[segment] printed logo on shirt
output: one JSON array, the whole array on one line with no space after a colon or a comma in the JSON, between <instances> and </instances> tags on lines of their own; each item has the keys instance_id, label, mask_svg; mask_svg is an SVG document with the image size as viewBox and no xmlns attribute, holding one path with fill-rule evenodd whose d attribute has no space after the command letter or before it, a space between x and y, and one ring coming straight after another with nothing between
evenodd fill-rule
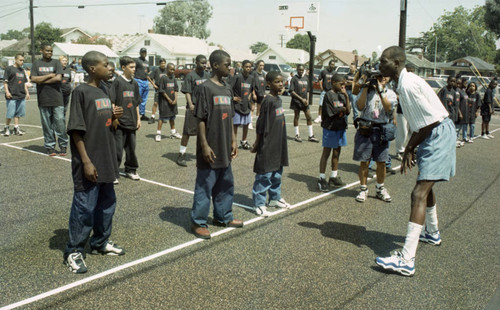
<instances>
[{"instance_id":1,"label":"printed logo on shirt","mask_svg":"<svg viewBox=\"0 0 500 310\"><path fill-rule=\"evenodd\" d=\"M230 105L231 103L231 98L228 96L215 96L214 95L213 100L214 105Z\"/></svg>"},{"instance_id":2,"label":"printed logo on shirt","mask_svg":"<svg viewBox=\"0 0 500 310\"><path fill-rule=\"evenodd\" d=\"M24 78L25 74L24 76L24 73L21 73L17 72L16 75L17 78Z\"/></svg>"},{"instance_id":3,"label":"printed logo on shirt","mask_svg":"<svg viewBox=\"0 0 500 310\"><path fill-rule=\"evenodd\" d=\"M175 84L176 83L167 83L166 87L167 85L167 88L174 88Z\"/></svg>"},{"instance_id":4,"label":"printed logo on shirt","mask_svg":"<svg viewBox=\"0 0 500 310\"><path fill-rule=\"evenodd\" d=\"M111 102L109 98L100 98L102 99L96 99L95 101L97 111L105 109L110 109L111 107Z\"/></svg>"},{"instance_id":5,"label":"printed logo on shirt","mask_svg":"<svg viewBox=\"0 0 500 310\"><path fill-rule=\"evenodd\" d=\"M128 103L127 106L128 110L129 109L133 107L133 103Z\"/></svg>"},{"instance_id":6,"label":"printed logo on shirt","mask_svg":"<svg viewBox=\"0 0 500 310\"><path fill-rule=\"evenodd\" d=\"M197 86L205 82L207 80L205 79L199 79L201 80L196 80L195 82L196 86Z\"/></svg>"},{"instance_id":7,"label":"printed logo on shirt","mask_svg":"<svg viewBox=\"0 0 500 310\"><path fill-rule=\"evenodd\" d=\"M344 106L343 102L339 101L334 101L333 104L334 107L342 107Z\"/></svg>"},{"instance_id":8,"label":"printed logo on shirt","mask_svg":"<svg viewBox=\"0 0 500 310\"><path fill-rule=\"evenodd\" d=\"M49 73L54 72L54 67L39 67L39 72L42 73Z\"/></svg>"},{"instance_id":9,"label":"printed logo on shirt","mask_svg":"<svg viewBox=\"0 0 500 310\"><path fill-rule=\"evenodd\" d=\"M284 115L284 111L283 107L279 107L281 108L278 108L274 111L276 111L276 116Z\"/></svg>"},{"instance_id":10,"label":"printed logo on shirt","mask_svg":"<svg viewBox=\"0 0 500 310\"><path fill-rule=\"evenodd\" d=\"M112 119L110 118L108 118L105 125L107 127L111 126L112 122Z\"/></svg>"},{"instance_id":11,"label":"printed logo on shirt","mask_svg":"<svg viewBox=\"0 0 500 310\"><path fill-rule=\"evenodd\" d=\"M123 97L126 98L133 98L134 96L134 91L123 91Z\"/></svg>"},{"instance_id":12,"label":"printed logo on shirt","mask_svg":"<svg viewBox=\"0 0 500 310\"><path fill-rule=\"evenodd\" d=\"M222 120L226 119L228 117L228 113L223 113L222 116Z\"/></svg>"}]
</instances>

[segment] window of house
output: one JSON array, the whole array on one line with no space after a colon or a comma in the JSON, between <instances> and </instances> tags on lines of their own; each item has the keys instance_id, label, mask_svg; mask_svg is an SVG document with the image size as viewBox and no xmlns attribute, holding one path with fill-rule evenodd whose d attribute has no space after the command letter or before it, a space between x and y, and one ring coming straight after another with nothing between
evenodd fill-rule
<instances>
[{"instance_id":1,"label":"window of house","mask_svg":"<svg viewBox=\"0 0 500 310\"><path fill-rule=\"evenodd\" d=\"M276 60L276 56L274 55L270 55L269 58L271 60Z\"/></svg>"},{"instance_id":2,"label":"window of house","mask_svg":"<svg viewBox=\"0 0 500 310\"><path fill-rule=\"evenodd\" d=\"M144 42L144 46L150 46L150 40L145 40Z\"/></svg>"}]
</instances>

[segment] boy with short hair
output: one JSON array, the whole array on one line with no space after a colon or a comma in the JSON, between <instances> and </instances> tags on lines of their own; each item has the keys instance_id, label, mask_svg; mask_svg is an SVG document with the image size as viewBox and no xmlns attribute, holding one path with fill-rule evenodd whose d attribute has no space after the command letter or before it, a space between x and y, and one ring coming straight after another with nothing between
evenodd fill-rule
<instances>
[{"instance_id":1,"label":"boy with short hair","mask_svg":"<svg viewBox=\"0 0 500 310\"><path fill-rule=\"evenodd\" d=\"M182 139L181 140L179 154L176 163L180 166L187 167L186 159L185 155L190 135L191 136L196 136L198 132L198 123L194 114L195 108L194 93L198 86L210 78L210 74L205 71L207 64L206 56L202 55L197 55L196 59L196 69L186 75L181 91L185 94L186 100L186 109L185 116Z\"/></svg>"},{"instance_id":2,"label":"boy with short hair","mask_svg":"<svg viewBox=\"0 0 500 310\"><path fill-rule=\"evenodd\" d=\"M42 59L36 60L33 64L31 72L31 81L37 84L37 96L41 119L42 127L44 138L44 146L49 156L56 156L57 152L55 150L57 137L60 149L59 156L66 156L67 151L68 137L66 133L66 129L63 98L60 88L62 77L62 68L61 64L58 60L52 59L53 49L51 45L47 44L42 44L41 49Z\"/></svg>"},{"instance_id":3,"label":"boy with short hair","mask_svg":"<svg viewBox=\"0 0 500 310\"><path fill-rule=\"evenodd\" d=\"M319 190L325 192L329 191L329 185L336 187L344 186L345 184L338 175L338 164L342 146L347 146L346 130L347 128L347 117L350 113L351 107L348 94L345 87L346 83L345 77L336 73L331 79L332 87L325 95L322 107L322 121L321 125L323 129L323 150L320 162L320 173L318 181ZM331 162L332 168L331 175L327 184L325 174L328 158L330 155L332 151L332 157Z\"/></svg>"},{"instance_id":4,"label":"boy with short hair","mask_svg":"<svg viewBox=\"0 0 500 310\"><path fill-rule=\"evenodd\" d=\"M25 133L19 127L19 118L25 116L25 111L26 99L30 99L28 88L26 84L28 81L25 72L23 68L24 58L23 54L15 54L15 61L14 65L7 67L5 71L3 84L4 84L5 95L7 107L5 127L3 133L4 136L10 136L10 128L9 128L12 118L14 118L14 135L22 135Z\"/></svg>"},{"instance_id":5,"label":"boy with short hair","mask_svg":"<svg viewBox=\"0 0 500 310\"><path fill-rule=\"evenodd\" d=\"M322 91L320 95L319 101L319 105L318 116L314 121L316 123L321 123L322 106L323 102L324 96L331 88L331 78L334 74L335 62L332 58L328 63L328 67L320 72L319 78L318 78Z\"/></svg>"},{"instance_id":6,"label":"boy with short hair","mask_svg":"<svg viewBox=\"0 0 500 310\"><path fill-rule=\"evenodd\" d=\"M114 255L124 255L125 251L109 239L112 228L112 221L116 206L116 198L113 181L118 176L118 170L114 137L111 128L112 120L121 116L122 111L121 107L113 107L110 100L100 87L101 81L107 79L108 70L106 56L100 52L92 51L85 54L82 62L89 75L88 83L79 86L72 92L71 106L68 125L72 160L72 173L74 185L74 192L69 221L69 239L64 254L64 262L73 273L84 273L88 270L84 260L84 249L91 232L90 247L93 254Z\"/></svg>"},{"instance_id":7,"label":"boy with short hair","mask_svg":"<svg viewBox=\"0 0 500 310\"><path fill-rule=\"evenodd\" d=\"M484 95L481 107L482 124L481 129L481 137L484 139L492 139L495 137L489 133L489 123L491 119L491 115L494 114L494 106L493 102L495 101L493 90L497 87L498 84L496 80L492 80L489 85Z\"/></svg>"},{"instance_id":8,"label":"boy with short hair","mask_svg":"<svg viewBox=\"0 0 500 310\"><path fill-rule=\"evenodd\" d=\"M155 90L154 99L154 103L151 116L148 122L148 124L153 124L155 121L155 115L158 108L159 98L158 89L159 91L159 86L161 78L167 74L166 61L164 58L161 58L159 62L159 66L152 70L149 76L153 83L153 86ZM174 67L174 71L175 73L175 69Z\"/></svg>"},{"instance_id":9,"label":"boy with short hair","mask_svg":"<svg viewBox=\"0 0 500 310\"><path fill-rule=\"evenodd\" d=\"M255 213L264 217L269 216L266 205L266 194L269 193L269 207L288 208L291 206L281 197L281 184L283 169L284 166L288 166L288 156L285 117L281 99L279 95L283 90L283 76L278 72L274 71L268 73L266 78L270 91L269 95L264 98L256 126L256 140L251 151L253 153L257 153L254 162L254 171L256 174L252 192L252 196L255 208Z\"/></svg>"},{"instance_id":10,"label":"boy with short hair","mask_svg":"<svg viewBox=\"0 0 500 310\"><path fill-rule=\"evenodd\" d=\"M191 229L194 235L203 239L211 238L207 225L208 216L210 208L210 202L213 201L213 225L228 227L243 227L243 221L234 219L232 209L234 194L234 182L231 165L231 160L237 156L236 137L232 129L234 110L232 102L233 95L231 90L227 87L222 78L228 75L231 62L229 54L222 50L215 50L209 57L213 75L210 79L198 86L195 96L196 107L195 114L198 120L197 159L197 173L191 217L192 224Z\"/></svg>"},{"instance_id":11,"label":"boy with short hair","mask_svg":"<svg viewBox=\"0 0 500 310\"><path fill-rule=\"evenodd\" d=\"M263 60L259 60L256 64L256 69L252 72L254 83L254 87L255 101L257 105L256 110L256 115L258 116L260 111L260 107L263 100L266 94L265 92L266 90L266 73L267 72L263 71L265 64Z\"/></svg>"},{"instance_id":12,"label":"boy with short hair","mask_svg":"<svg viewBox=\"0 0 500 310\"><path fill-rule=\"evenodd\" d=\"M295 136L294 140L297 142L302 142L299 133L299 123L300 111L303 111L306 117L307 125L309 133L308 141L315 142L319 142L319 140L314 136L313 132L312 123L312 119L310 113L310 107L308 99L308 95L310 91L310 87L308 84L308 77L304 74L305 68L303 64L299 64L297 67L297 73L291 80L289 90L290 94L292 98L291 100L290 109L294 110L294 122Z\"/></svg>"},{"instance_id":13,"label":"boy with short hair","mask_svg":"<svg viewBox=\"0 0 500 310\"><path fill-rule=\"evenodd\" d=\"M117 75L115 72L115 64L112 62L108 62L108 66L107 67L109 71L108 74L108 78L107 80L103 80L102 79L101 84L105 89L105 93L109 95L109 90L114 80L116 79Z\"/></svg>"},{"instance_id":14,"label":"boy with short hair","mask_svg":"<svg viewBox=\"0 0 500 310\"><path fill-rule=\"evenodd\" d=\"M168 63L166 71L167 71L167 75L162 76L159 82L159 91L158 89L159 97L158 101L159 103L159 115L160 113L157 129L157 133L155 139L156 143L161 141L161 130L163 122L169 121L171 129L171 133L170 138L180 139L182 136L176 131L175 126L175 119L178 112L177 104L178 86L176 82L175 75L175 67L173 63Z\"/></svg>"},{"instance_id":15,"label":"boy with short hair","mask_svg":"<svg viewBox=\"0 0 500 310\"><path fill-rule=\"evenodd\" d=\"M231 82L234 95L233 101L234 101L235 114L233 119L235 136L237 137L237 133L239 125L243 126L242 140L240 140L240 148L247 150L251 148L250 144L247 142L248 128L251 121L251 104L250 99L252 95L254 82L253 81L253 77L250 73L252 69L251 61L245 59L242 64L242 69L241 74L235 74Z\"/></svg>"},{"instance_id":16,"label":"boy with short hair","mask_svg":"<svg viewBox=\"0 0 500 310\"><path fill-rule=\"evenodd\" d=\"M71 70L69 66L67 65L68 63L68 59L64 56L62 55L58 57L62 67L61 93L62 92L63 97L64 111L64 115L66 118L66 114L72 89L71 84Z\"/></svg>"},{"instance_id":17,"label":"boy with short hair","mask_svg":"<svg viewBox=\"0 0 500 310\"><path fill-rule=\"evenodd\" d=\"M124 164L126 177L138 181L140 178L136 171L138 168L138 160L135 152L136 144L136 131L140 129L141 125L141 120L139 114L139 105L142 100L140 96L138 83L134 79L135 68L136 64L134 60L130 56L125 56L120 59L120 65L124 75L119 76L114 80L110 89L109 97L114 106L119 106L123 108L123 116L113 124L115 128L115 138L118 167L120 167L123 155L123 150L125 150L126 159ZM118 183L116 179L115 184Z\"/></svg>"}]
</instances>

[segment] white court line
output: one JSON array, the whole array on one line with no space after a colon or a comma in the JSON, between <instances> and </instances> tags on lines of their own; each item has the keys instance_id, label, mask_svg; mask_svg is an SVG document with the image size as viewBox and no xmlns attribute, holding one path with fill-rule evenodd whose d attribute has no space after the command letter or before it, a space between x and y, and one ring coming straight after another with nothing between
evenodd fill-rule
<instances>
[{"instance_id":1,"label":"white court line","mask_svg":"<svg viewBox=\"0 0 500 310\"><path fill-rule=\"evenodd\" d=\"M25 140L16 141L3 143L0 144L1 145L17 144L22 143L34 141L44 139L44 137L40 137L36 138Z\"/></svg>"},{"instance_id":2,"label":"white court line","mask_svg":"<svg viewBox=\"0 0 500 310\"><path fill-rule=\"evenodd\" d=\"M104 277L129 268L155 259L174 252L199 243L205 241L202 239L198 239L198 238L179 245L154 254L116 267L89 277L69 284L29 298L0 308L0 310L12 309L38 301L48 297L56 295L65 291ZM333 194L342 190L344 190L354 186L361 182L357 181L346 185L345 186L292 205L289 209L293 209ZM211 234L212 237L216 237L234 230L236 228L226 228ZM266 219L263 217L256 217L244 222L244 225L247 226L251 224ZM282 209L271 213L269 217L288 211L286 209ZM396 169L400 168L400 166L393 168ZM500 130L499 128L493 131Z\"/></svg>"},{"instance_id":3,"label":"white court line","mask_svg":"<svg viewBox=\"0 0 500 310\"><path fill-rule=\"evenodd\" d=\"M19 124L20 127L27 127L40 128L41 130L42 126L36 125L23 124ZM0 125L5 125L5 123L0 123Z\"/></svg>"}]
</instances>

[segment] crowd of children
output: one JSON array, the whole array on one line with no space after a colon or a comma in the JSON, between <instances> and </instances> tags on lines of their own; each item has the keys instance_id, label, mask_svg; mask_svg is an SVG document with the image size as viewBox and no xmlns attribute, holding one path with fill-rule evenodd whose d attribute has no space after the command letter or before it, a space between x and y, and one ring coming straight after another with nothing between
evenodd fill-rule
<instances>
[{"instance_id":1,"label":"crowd of children","mask_svg":"<svg viewBox=\"0 0 500 310\"><path fill-rule=\"evenodd\" d=\"M269 207L286 208L291 207L281 195L283 168L289 164L285 116L281 97L284 77L278 72L264 73L262 60L256 63L256 70L252 72L252 62L243 60L240 70L230 75L231 56L221 50L214 51L209 58L211 73L206 72L207 58L201 54L196 57L196 69L187 75L181 89L186 98L185 120L182 136L175 129L179 87L174 75L175 66L161 58L159 67L149 73L144 58L140 61L127 56L120 58L121 75L114 74L114 67L102 53L91 51L83 57L81 65L88 75L88 80L71 90L72 77L65 56L56 61L51 58L52 49L51 45L42 45L43 59L34 62L31 81L37 83L38 97L46 147L49 155L55 155L56 136L60 146L60 155L65 155L69 137L71 150L74 193L69 225L69 240L63 260L72 272L82 273L87 271L84 248L91 233L90 244L93 254L122 255L126 252L110 240L112 219L116 205L115 184L119 184L119 168L125 151L124 175L133 180L141 180L138 174L139 162L135 151L137 130L141 129L141 120L149 120L149 124L155 123L155 112L159 112L155 141L160 143L162 124L168 121L171 129L170 138L182 139L176 164L187 167L185 156L190 135L196 137L196 162L197 172L191 216L191 230L198 238L209 239L208 216L213 202L213 225L227 227L243 227L243 222L233 217L234 182L231 163L238 153L238 148L256 153L253 171L255 176L252 194L255 215L269 216ZM365 202L368 191L366 187L369 161L375 161L377 165L377 198L390 203L391 198L384 186L384 179L391 131L398 99L389 86L388 78L366 79L357 75L348 84L345 76L333 73L332 62L321 74L322 93L320 105L323 149L319 165L318 188L325 193L332 187L345 187L338 170L341 148L347 145L346 131L348 124L347 119L355 105L358 114L353 159L360 162L359 176L361 185L356 201ZM460 78L448 77L448 84L438 94L446 113L455 124L457 139L461 129L463 142L472 142L475 121L480 111L483 119L482 134L483 139L492 139L488 126L493 109L493 91L497 85L495 80L491 82L482 101L477 91L477 85L473 82L466 85ZM30 97L26 86L27 78L22 70L23 56L17 54L15 64L6 71L7 120L4 135L10 135L9 126L12 117L15 122L14 133L20 135L19 118L24 116L25 99ZM309 134L309 141L318 142L313 133L308 96L311 90L303 65L297 65L297 72L290 81L290 109L294 110L295 141L301 142L298 127L300 111L305 113ZM149 81L155 89L153 112L150 119L145 116L144 98L137 77L138 67L142 81ZM255 105L257 118L253 146L248 141L248 131ZM67 132L64 120L70 97L71 101ZM326 169L331 154L331 173L327 182ZM243 126L242 139L237 143L238 129ZM145 50L141 50L141 58L145 57ZM266 96L266 85L270 90Z\"/></svg>"}]
</instances>

